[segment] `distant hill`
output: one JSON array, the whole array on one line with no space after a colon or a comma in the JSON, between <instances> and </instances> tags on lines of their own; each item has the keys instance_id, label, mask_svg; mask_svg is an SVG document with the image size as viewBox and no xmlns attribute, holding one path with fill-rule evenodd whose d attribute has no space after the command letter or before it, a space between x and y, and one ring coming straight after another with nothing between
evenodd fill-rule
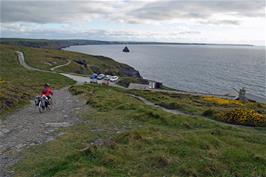
<instances>
[{"instance_id":1,"label":"distant hill","mask_svg":"<svg viewBox=\"0 0 266 177\"><path fill-rule=\"evenodd\" d=\"M199 43L181 43L161 42L148 42L128 41L110 41L92 40L72 39L58 40L38 39L34 39L14 38L0 38L0 43L5 44L15 45L22 46L40 48L42 48L59 49L75 45L95 45L122 44L127 44L152 45L203 45L214 45L235 46L252 46L254 45L244 44L219 44Z\"/></svg>"},{"instance_id":2,"label":"distant hill","mask_svg":"<svg viewBox=\"0 0 266 177\"><path fill-rule=\"evenodd\" d=\"M79 45L106 44L113 43L111 42L104 41L90 40L56 40L38 39L32 39L14 38L0 38L0 43L5 44L13 45L30 47L41 48L59 49L70 46L75 45Z\"/></svg>"}]
</instances>

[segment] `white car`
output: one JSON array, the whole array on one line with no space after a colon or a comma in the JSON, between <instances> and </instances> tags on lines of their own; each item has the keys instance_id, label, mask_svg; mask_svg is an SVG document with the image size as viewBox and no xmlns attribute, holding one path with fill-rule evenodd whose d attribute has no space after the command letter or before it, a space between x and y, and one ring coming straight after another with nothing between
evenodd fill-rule
<instances>
[{"instance_id":1,"label":"white car","mask_svg":"<svg viewBox=\"0 0 266 177\"><path fill-rule=\"evenodd\" d=\"M102 80L105 76L104 74L99 74L97 77L98 80Z\"/></svg>"},{"instance_id":2,"label":"white car","mask_svg":"<svg viewBox=\"0 0 266 177\"><path fill-rule=\"evenodd\" d=\"M115 82L120 78L117 76L111 76L110 80L111 82Z\"/></svg>"},{"instance_id":3,"label":"white car","mask_svg":"<svg viewBox=\"0 0 266 177\"><path fill-rule=\"evenodd\" d=\"M112 76L111 75L107 75L104 77L104 81L105 80L109 81L110 80Z\"/></svg>"}]
</instances>

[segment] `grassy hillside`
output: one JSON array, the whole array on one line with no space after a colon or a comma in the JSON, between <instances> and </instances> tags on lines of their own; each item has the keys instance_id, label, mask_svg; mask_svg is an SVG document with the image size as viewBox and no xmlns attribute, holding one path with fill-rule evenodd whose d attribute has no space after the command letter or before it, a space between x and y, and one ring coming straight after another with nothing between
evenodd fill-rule
<instances>
[{"instance_id":1,"label":"grassy hillside","mask_svg":"<svg viewBox=\"0 0 266 177\"><path fill-rule=\"evenodd\" d=\"M66 130L65 134L56 140L41 146L35 146L26 151L25 157L18 163L14 169L19 177L38 176L67 176L71 177L86 176L178 176L190 176L205 177L209 176L222 177L251 177L264 176L266 173L266 135L265 129L258 130L251 128L226 126L200 118L188 116L177 116L145 105L140 101L130 96L123 90L116 88L105 87L89 85L83 86L75 86L70 89L73 94L81 94L93 108L88 112L81 114L85 122L84 124L78 125Z\"/></svg>"},{"instance_id":2,"label":"grassy hillside","mask_svg":"<svg viewBox=\"0 0 266 177\"><path fill-rule=\"evenodd\" d=\"M50 70L52 67L67 63L70 59L72 61L70 65L58 68L56 71L61 72L68 72L82 74L103 73L107 74L123 76L140 77L139 72L133 68L125 64L122 64L115 61L113 59L101 56L95 56L84 54L73 52L59 50L49 49L41 49L25 47L20 47L20 49L24 54L27 63L32 66L38 68L46 70ZM87 64L87 68L75 62L75 60L84 60Z\"/></svg>"},{"instance_id":3,"label":"grassy hillside","mask_svg":"<svg viewBox=\"0 0 266 177\"><path fill-rule=\"evenodd\" d=\"M74 83L73 81L57 74L32 71L28 71L19 65L15 51L22 51L25 57L26 63L31 66L44 70L49 70L54 67L60 65L65 64L71 61L69 65L58 68L54 71L61 72L83 74L87 75L95 72L122 76L129 76L139 78L140 76L138 72L133 68L127 65L119 63L109 58L98 56L94 56L72 52L50 49L43 49L11 45L6 45L0 44L0 52L1 50L0 59L0 86L1 84L0 93L0 114L10 111L28 102L28 100L33 98L33 96L40 92L43 84L47 82L51 84L52 87L59 88ZM74 61L79 59L84 60L87 64L87 68Z\"/></svg>"},{"instance_id":4,"label":"grassy hillside","mask_svg":"<svg viewBox=\"0 0 266 177\"><path fill-rule=\"evenodd\" d=\"M26 70L18 63L17 58L15 51L20 50L20 48L13 46L4 45L0 45L0 52L1 50L0 57L0 114L6 113L15 109L16 108L28 103L29 99L33 99L36 95L40 93L44 83L50 83L53 88L60 88L74 83L73 81L67 78L57 74L39 72ZM31 52L33 55L35 52L33 49Z\"/></svg>"},{"instance_id":5,"label":"grassy hillside","mask_svg":"<svg viewBox=\"0 0 266 177\"><path fill-rule=\"evenodd\" d=\"M140 91L134 90L129 92L141 96L154 103L163 107L170 109L175 109L191 115L203 116L220 121L229 122L235 124L239 124L253 126L266 126L266 104L257 103L251 102L243 102L236 100L230 100L221 98L206 96L195 96L187 94L168 93L164 92Z\"/></svg>"}]
</instances>

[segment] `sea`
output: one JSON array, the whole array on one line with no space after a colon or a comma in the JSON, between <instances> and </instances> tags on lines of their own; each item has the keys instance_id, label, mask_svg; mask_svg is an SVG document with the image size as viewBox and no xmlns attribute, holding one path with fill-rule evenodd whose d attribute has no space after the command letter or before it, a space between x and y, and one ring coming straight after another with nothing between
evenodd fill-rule
<instances>
[{"instance_id":1,"label":"sea","mask_svg":"<svg viewBox=\"0 0 266 177\"><path fill-rule=\"evenodd\" d=\"M260 97L266 99L266 68L265 47L255 46L238 46L216 45L149 45L145 44L131 45L127 45L130 51L129 53L121 52L126 45L122 45L89 45L69 46L63 50L74 51L89 54L109 57L119 62L127 64L139 71L144 78L153 80L160 81L166 86L181 90L206 93L211 94L218 94L222 95L227 94L236 94L235 89L245 88L247 92Z\"/></svg>"}]
</instances>

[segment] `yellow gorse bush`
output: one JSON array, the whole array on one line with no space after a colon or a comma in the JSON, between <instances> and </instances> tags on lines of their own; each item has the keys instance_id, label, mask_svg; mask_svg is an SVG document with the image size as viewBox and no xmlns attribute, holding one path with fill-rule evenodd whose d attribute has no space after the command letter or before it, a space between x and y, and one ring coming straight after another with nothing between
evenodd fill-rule
<instances>
[{"instance_id":1,"label":"yellow gorse bush","mask_svg":"<svg viewBox=\"0 0 266 177\"><path fill-rule=\"evenodd\" d=\"M215 97L209 96L203 96L203 100L213 103L220 105L230 105L235 104L233 105L238 105L242 106L244 104L238 100L232 100Z\"/></svg>"},{"instance_id":2,"label":"yellow gorse bush","mask_svg":"<svg viewBox=\"0 0 266 177\"><path fill-rule=\"evenodd\" d=\"M5 80L1 80L0 78L0 85L4 84L5 82Z\"/></svg>"},{"instance_id":3,"label":"yellow gorse bush","mask_svg":"<svg viewBox=\"0 0 266 177\"><path fill-rule=\"evenodd\" d=\"M224 121L236 124L249 125L250 125L254 126L264 124L266 123L266 116L264 116L260 114L253 110L247 109L235 109L233 110L228 112L222 115L222 117Z\"/></svg>"}]
</instances>

